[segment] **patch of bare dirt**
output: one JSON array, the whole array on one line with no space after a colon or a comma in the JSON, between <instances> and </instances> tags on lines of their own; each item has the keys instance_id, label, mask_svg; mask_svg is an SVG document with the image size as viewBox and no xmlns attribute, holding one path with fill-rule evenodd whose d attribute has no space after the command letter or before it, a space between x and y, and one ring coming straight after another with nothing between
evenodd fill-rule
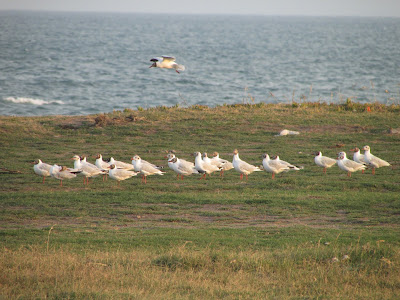
<instances>
[{"instance_id":1,"label":"patch of bare dirt","mask_svg":"<svg viewBox=\"0 0 400 300\"><path fill-rule=\"evenodd\" d=\"M253 207L238 205L204 204L206 205L186 205L182 208L184 212L178 209L171 213L164 214L147 212L137 214L133 213L115 216L112 215L100 217L65 217L55 218L43 217L36 219L17 219L0 221L0 229L10 229L23 227L40 229L49 228L54 225L62 227L66 227L73 228L78 231L95 230L96 227L117 229L129 227L138 228L200 228L204 227L237 228L246 228L250 227L261 228L278 228L302 226L321 229L328 228L336 228L351 227L357 225L364 224L371 227L399 227L400 224L376 224L369 218L349 219L345 213L338 211L336 215L332 216L321 215L309 216L296 216L296 217L267 214L261 214L257 212L257 208ZM147 204L143 203L139 206L158 206L166 208L172 204ZM23 207L15 207L14 210L27 209Z\"/></svg>"}]
</instances>

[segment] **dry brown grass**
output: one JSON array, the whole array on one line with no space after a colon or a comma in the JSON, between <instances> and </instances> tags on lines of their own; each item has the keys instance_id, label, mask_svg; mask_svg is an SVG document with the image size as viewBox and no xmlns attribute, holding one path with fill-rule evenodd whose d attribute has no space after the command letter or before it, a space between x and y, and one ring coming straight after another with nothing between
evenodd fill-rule
<instances>
[{"instance_id":1,"label":"dry brown grass","mask_svg":"<svg viewBox=\"0 0 400 300\"><path fill-rule=\"evenodd\" d=\"M165 253L135 250L127 252L117 251L113 252L91 251L79 253L61 249L47 251L43 248L35 247L26 247L13 251L3 248L0 253L0 259L2 296L6 298L52 298L119 299L123 298L138 299L213 299L217 298L236 299L295 298L318 297L356 299L393 299L400 296L400 269L392 260L399 261L400 252L392 252L391 260L380 256L379 246L366 245L343 248L309 244L283 250L245 251L233 251L206 249L199 252L190 242L174 247ZM349 255L350 259L344 259L343 255Z\"/></svg>"}]
</instances>

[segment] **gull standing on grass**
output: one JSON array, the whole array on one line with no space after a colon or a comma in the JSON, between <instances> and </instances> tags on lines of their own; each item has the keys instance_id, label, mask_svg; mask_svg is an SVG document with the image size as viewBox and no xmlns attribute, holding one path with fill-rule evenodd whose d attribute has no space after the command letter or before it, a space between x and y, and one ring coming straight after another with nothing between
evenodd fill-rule
<instances>
[{"instance_id":1,"label":"gull standing on grass","mask_svg":"<svg viewBox=\"0 0 400 300\"><path fill-rule=\"evenodd\" d=\"M103 161L102 156L101 154L97 154L96 157L95 166L96 166L100 169L108 172L110 168L110 166L107 162ZM107 174L104 174L103 177L103 182L106 178L107 181Z\"/></svg>"},{"instance_id":2,"label":"gull standing on grass","mask_svg":"<svg viewBox=\"0 0 400 300\"><path fill-rule=\"evenodd\" d=\"M286 161L280 160L279 156L275 156L274 160L282 164L287 166L291 170L300 170L304 168L305 167L298 167Z\"/></svg>"},{"instance_id":3,"label":"gull standing on grass","mask_svg":"<svg viewBox=\"0 0 400 300\"><path fill-rule=\"evenodd\" d=\"M47 177L51 175L50 173L50 169L53 167L51 165L42 162L41 159L38 159L34 162L33 163L35 164L33 168L35 173L40 176L43 176L43 180L42 182L44 185L45 181L45 177Z\"/></svg>"},{"instance_id":4,"label":"gull standing on grass","mask_svg":"<svg viewBox=\"0 0 400 300\"><path fill-rule=\"evenodd\" d=\"M168 160L168 165L172 170L178 174L177 177L178 181L179 180L179 176L181 176L181 180L183 180L183 175L188 176L192 174L196 174L200 173L195 169L195 167L194 163L181 159L177 158L174 153L168 153L166 157Z\"/></svg>"},{"instance_id":5,"label":"gull standing on grass","mask_svg":"<svg viewBox=\"0 0 400 300\"><path fill-rule=\"evenodd\" d=\"M91 177L95 177L102 174L106 174L106 172L100 169L94 165L87 162L86 161L84 157L84 160L81 160L80 156L76 155L72 156L72 160L74 160L74 169L83 171L81 173L84 177L84 184L88 185L89 183L89 178Z\"/></svg>"},{"instance_id":6,"label":"gull standing on grass","mask_svg":"<svg viewBox=\"0 0 400 300\"><path fill-rule=\"evenodd\" d=\"M143 162L141 158L137 155L136 155L132 157L132 163L136 172L140 172L142 175L142 182L147 183L147 176L152 175L164 175L164 172L163 172L158 169L154 167L154 165L147 162Z\"/></svg>"},{"instance_id":7,"label":"gull standing on grass","mask_svg":"<svg viewBox=\"0 0 400 300\"><path fill-rule=\"evenodd\" d=\"M94 168L98 168L96 165L89 162L87 162L87 160L86 156L82 156L80 157L81 159L81 163L91 167Z\"/></svg>"},{"instance_id":8,"label":"gull standing on grass","mask_svg":"<svg viewBox=\"0 0 400 300\"><path fill-rule=\"evenodd\" d=\"M323 173L326 174L327 170L327 168L329 168L336 164L337 161L334 159L329 157L323 156L321 152L319 151L320 152L316 152L316 155L314 159L315 164L321 167L323 167Z\"/></svg>"},{"instance_id":9,"label":"gull standing on grass","mask_svg":"<svg viewBox=\"0 0 400 300\"><path fill-rule=\"evenodd\" d=\"M125 180L132 177L137 175L137 173L133 171L125 170L127 169L119 169L115 166L117 165L112 164L110 167L109 173L108 173L110 178L111 178L118 181L118 187L120 186L120 182L121 180Z\"/></svg>"},{"instance_id":10,"label":"gull standing on grass","mask_svg":"<svg viewBox=\"0 0 400 300\"><path fill-rule=\"evenodd\" d=\"M132 164L127 163L120 161L115 160L113 157L111 157L109 163L110 166L113 165L118 169L133 170L134 168Z\"/></svg>"},{"instance_id":11,"label":"gull standing on grass","mask_svg":"<svg viewBox=\"0 0 400 300\"><path fill-rule=\"evenodd\" d=\"M234 167L234 169L240 173L240 177L241 181L243 179L243 175L246 175L246 180L248 179L248 175L255 171L262 171L260 168L250 164L244 161L239 158L239 153L237 149L235 149L233 153L233 159L232 163Z\"/></svg>"},{"instance_id":12,"label":"gull standing on grass","mask_svg":"<svg viewBox=\"0 0 400 300\"><path fill-rule=\"evenodd\" d=\"M104 161L103 162L102 156L101 154L97 154L96 157L95 165L100 169L105 171L110 169L110 167L109 163L108 163Z\"/></svg>"},{"instance_id":13,"label":"gull standing on grass","mask_svg":"<svg viewBox=\"0 0 400 300\"><path fill-rule=\"evenodd\" d=\"M202 155L202 158L205 163L213 165L218 167L222 173L222 170L224 164L226 163L222 162L222 159L220 160L211 159L209 158L207 153L205 151ZM222 176L221 174L220 172L220 176Z\"/></svg>"},{"instance_id":14,"label":"gull standing on grass","mask_svg":"<svg viewBox=\"0 0 400 300\"><path fill-rule=\"evenodd\" d=\"M363 147L364 153L364 157L365 161L368 165L372 166L372 174L375 174L375 168L383 167L386 166L390 166L390 164L386 161L379 158L370 153L370 147L367 145Z\"/></svg>"},{"instance_id":15,"label":"gull standing on grass","mask_svg":"<svg viewBox=\"0 0 400 300\"><path fill-rule=\"evenodd\" d=\"M65 166L62 166L62 167L55 164L55 165L52 166L50 172L51 176L55 178L60 180L60 186L63 186L62 181L65 179L71 179L76 177L76 173L80 173L82 171L74 169L70 169Z\"/></svg>"},{"instance_id":16,"label":"gull standing on grass","mask_svg":"<svg viewBox=\"0 0 400 300\"><path fill-rule=\"evenodd\" d=\"M178 64L174 61L176 60L175 57L169 56L162 56L160 57L152 58L150 61L154 63L148 68L156 67L160 68L173 69L178 73L185 70L185 66L183 65Z\"/></svg>"},{"instance_id":17,"label":"gull standing on grass","mask_svg":"<svg viewBox=\"0 0 400 300\"><path fill-rule=\"evenodd\" d=\"M213 165L210 163L205 162L202 158L202 156L200 152L196 152L194 153L195 159L195 168L198 172L203 173L203 176L199 179L206 179L206 175L209 174L210 174L216 171L220 171L220 168L215 165Z\"/></svg>"},{"instance_id":18,"label":"gull standing on grass","mask_svg":"<svg viewBox=\"0 0 400 300\"><path fill-rule=\"evenodd\" d=\"M213 158L209 159L213 162L217 162L221 163L221 171L220 176L224 177L223 176L224 172L230 170L234 168L232 163L227 160L223 159L219 157L219 153L218 152L214 152L213 154Z\"/></svg>"},{"instance_id":19,"label":"gull standing on grass","mask_svg":"<svg viewBox=\"0 0 400 300\"><path fill-rule=\"evenodd\" d=\"M223 174L224 170L229 170L229 166L230 165L232 166L230 169L234 168L233 167L233 165L229 162L225 160L219 158L219 154L217 153L218 154L218 158L213 157L212 159L209 158L207 153L205 151L203 154L203 161L209 164L211 164L217 166L220 170L220 176L223 177ZM225 167L226 164L229 164L228 166Z\"/></svg>"},{"instance_id":20,"label":"gull standing on grass","mask_svg":"<svg viewBox=\"0 0 400 300\"><path fill-rule=\"evenodd\" d=\"M263 159L262 164L265 171L272 173L272 179L276 178L275 177L275 174L278 174L282 172L286 172L290 171L290 167L280 161L275 160L271 160L268 154L266 153L262 155Z\"/></svg>"},{"instance_id":21,"label":"gull standing on grass","mask_svg":"<svg viewBox=\"0 0 400 300\"><path fill-rule=\"evenodd\" d=\"M354 147L356 148L349 150L354 152L353 156L353 160L359 163L365 164L368 165L365 160L365 156L362 154L361 153L359 148L358 147ZM364 173L364 171L366 170L362 170L363 175Z\"/></svg>"},{"instance_id":22,"label":"gull standing on grass","mask_svg":"<svg viewBox=\"0 0 400 300\"><path fill-rule=\"evenodd\" d=\"M357 162L347 159L346 154L345 152L341 152L338 154L338 158L337 163L340 169L341 169L347 172L347 176L350 177L351 177L351 173L354 172L365 169L367 167L363 164L361 164Z\"/></svg>"}]
</instances>

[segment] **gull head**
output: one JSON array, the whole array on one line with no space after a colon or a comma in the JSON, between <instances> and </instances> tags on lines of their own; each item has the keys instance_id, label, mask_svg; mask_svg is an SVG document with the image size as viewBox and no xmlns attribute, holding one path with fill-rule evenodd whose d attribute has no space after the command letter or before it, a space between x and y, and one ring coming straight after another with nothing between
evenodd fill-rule
<instances>
[{"instance_id":1,"label":"gull head","mask_svg":"<svg viewBox=\"0 0 400 300\"><path fill-rule=\"evenodd\" d=\"M141 159L138 155L134 155L136 156L133 156L131 160L133 160L137 161Z\"/></svg>"},{"instance_id":2,"label":"gull head","mask_svg":"<svg viewBox=\"0 0 400 300\"><path fill-rule=\"evenodd\" d=\"M168 153L166 156L167 159L168 157L168 160L175 158L175 155L172 153Z\"/></svg>"},{"instance_id":3,"label":"gull head","mask_svg":"<svg viewBox=\"0 0 400 300\"><path fill-rule=\"evenodd\" d=\"M370 147L367 145L366 144L363 148L364 151L370 151Z\"/></svg>"}]
</instances>

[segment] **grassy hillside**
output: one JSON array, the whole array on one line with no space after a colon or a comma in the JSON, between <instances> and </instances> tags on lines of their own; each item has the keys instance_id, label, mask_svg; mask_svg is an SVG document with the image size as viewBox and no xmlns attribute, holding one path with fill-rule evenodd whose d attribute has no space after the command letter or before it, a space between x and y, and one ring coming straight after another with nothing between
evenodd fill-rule
<instances>
[{"instance_id":1,"label":"grassy hillside","mask_svg":"<svg viewBox=\"0 0 400 300\"><path fill-rule=\"evenodd\" d=\"M107 114L84 116L0 117L0 240L1 296L5 298L87 298L180 299L193 298L210 299L299 298L394 299L400 297L400 134L394 132L400 127L400 106L362 105L350 102L340 105L307 103L288 105L247 104L215 107L193 106L188 108L172 107L117 111ZM80 176L59 186L59 181L48 177L45 184L34 174L31 162L40 157L46 163L73 166L71 158L74 154L86 155L91 163L97 153L127 162L135 153L147 160L165 167L165 176L149 176L146 185L141 183L139 176L123 181L119 188L114 180L95 178L86 188ZM239 150L241 159L260 166L262 154L279 155L283 159L305 167L300 171L280 174L272 181L270 173L258 172L250 175L248 181L240 181L239 174L230 169L222 179L216 173L201 182L195 175L178 181L175 173L168 169L165 156L167 150L175 150L178 157L193 160L190 154L196 151L219 152L221 157L231 160L234 148ZM321 151L325 156L335 157L337 153L369 144L372 153L390 162L392 166L378 169L376 175L356 173L350 178L335 165L325 176L314 162L312 152ZM274 136L283 129L301 131L297 136Z\"/></svg>"}]
</instances>

